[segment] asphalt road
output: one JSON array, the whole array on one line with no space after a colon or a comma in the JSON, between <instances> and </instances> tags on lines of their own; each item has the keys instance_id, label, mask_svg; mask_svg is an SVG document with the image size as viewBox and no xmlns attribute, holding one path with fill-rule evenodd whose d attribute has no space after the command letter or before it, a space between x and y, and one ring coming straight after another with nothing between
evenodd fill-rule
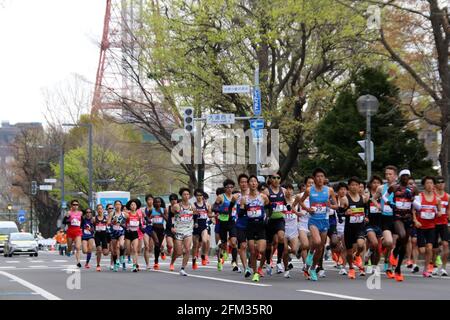
<instances>
[{"instance_id":1,"label":"asphalt road","mask_svg":"<svg viewBox=\"0 0 450 320\"><path fill-rule=\"evenodd\" d=\"M102 258L103 272L96 272L95 268L81 269L80 273L74 274L72 270L75 266L74 257L59 256L56 252L40 252L39 257L17 256L10 258L0 257L0 299L31 299L35 300L50 299L139 299L164 300L168 299L191 300L231 299L236 300L244 299L255 300L294 300L327 299L340 300L377 299L421 299L448 299L450 277L422 278L421 274L412 274L405 268L405 281L400 283L387 279L382 272L380 279L380 289L369 289L367 285L367 277L358 277L354 280L350 280L345 276L339 275L332 262L325 261L326 277L316 282L307 281L300 272L300 263L295 259L290 279L286 279L281 275L266 276L258 283L254 283L231 270L231 264L228 260L222 272L218 272L213 262L207 266L199 266L198 270L192 270L189 263L187 270L189 276L183 277L178 274L180 266L178 261L175 272L169 272L169 260L160 262L161 271L141 271L133 274L129 269L125 272L120 271L116 273L109 271L109 258ZM143 266L143 256L139 262ZM95 256L91 264L95 265ZM79 274L79 283L75 280Z\"/></svg>"}]
</instances>

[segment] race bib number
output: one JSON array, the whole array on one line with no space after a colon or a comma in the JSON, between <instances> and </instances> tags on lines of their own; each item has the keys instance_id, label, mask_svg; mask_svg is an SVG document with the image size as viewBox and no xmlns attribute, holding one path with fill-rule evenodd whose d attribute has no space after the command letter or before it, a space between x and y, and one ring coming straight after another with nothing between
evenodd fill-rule
<instances>
[{"instance_id":1,"label":"race bib number","mask_svg":"<svg viewBox=\"0 0 450 320\"><path fill-rule=\"evenodd\" d=\"M441 211L444 215L446 213L448 205L448 202L446 201L441 201Z\"/></svg>"},{"instance_id":2,"label":"race bib number","mask_svg":"<svg viewBox=\"0 0 450 320\"><path fill-rule=\"evenodd\" d=\"M96 228L97 231L106 231L106 226L104 225L97 225Z\"/></svg>"},{"instance_id":3,"label":"race bib number","mask_svg":"<svg viewBox=\"0 0 450 320\"><path fill-rule=\"evenodd\" d=\"M427 211L421 211L420 215L422 219L427 220L431 220L435 218L435 212L430 210L425 210Z\"/></svg>"},{"instance_id":4,"label":"race bib number","mask_svg":"<svg viewBox=\"0 0 450 320\"><path fill-rule=\"evenodd\" d=\"M387 213L393 213L393 209L388 205L384 205L383 208L384 212Z\"/></svg>"},{"instance_id":5,"label":"race bib number","mask_svg":"<svg viewBox=\"0 0 450 320\"><path fill-rule=\"evenodd\" d=\"M364 215L354 215L350 216L350 223L362 223L364 220Z\"/></svg>"},{"instance_id":6,"label":"race bib number","mask_svg":"<svg viewBox=\"0 0 450 320\"><path fill-rule=\"evenodd\" d=\"M327 207L325 206L319 206L321 205L317 206L318 205L310 207L313 208L315 213L322 214L328 213L327 212Z\"/></svg>"},{"instance_id":7,"label":"race bib number","mask_svg":"<svg viewBox=\"0 0 450 320\"><path fill-rule=\"evenodd\" d=\"M285 215L285 219L288 220L296 220L297 216L296 214L290 213L286 213Z\"/></svg>"},{"instance_id":8,"label":"race bib number","mask_svg":"<svg viewBox=\"0 0 450 320\"><path fill-rule=\"evenodd\" d=\"M120 225L113 225L113 230L120 231L122 229Z\"/></svg>"},{"instance_id":9,"label":"race bib number","mask_svg":"<svg viewBox=\"0 0 450 320\"><path fill-rule=\"evenodd\" d=\"M129 223L130 226L133 227L138 227L139 225L139 221L133 220L132 219Z\"/></svg>"},{"instance_id":10,"label":"race bib number","mask_svg":"<svg viewBox=\"0 0 450 320\"><path fill-rule=\"evenodd\" d=\"M396 207L401 210L410 210L411 208L411 202L407 201L408 202L404 201L396 201Z\"/></svg>"},{"instance_id":11,"label":"race bib number","mask_svg":"<svg viewBox=\"0 0 450 320\"><path fill-rule=\"evenodd\" d=\"M253 210L247 210L247 216L250 218L257 218L262 216L262 213L261 209L257 209Z\"/></svg>"},{"instance_id":12,"label":"race bib number","mask_svg":"<svg viewBox=\"0 0 450 320\"><path fill-rule=\"evenodd\" d=\"M287 211L286 210L286 208L284 204L276 204L276 207L275 205L274 211L279 212Z\"/></svg>"},{"instance_id":13,"label":"race bib number","mask_svg":"<svg viewBox=\"0 0 450 320\"><path fill-rule=\"evenodd\" d=\"M371 205L370 208L370 213L378 213L378 209L375 205Z\"/></svg>"},{"instance_id":14,"label":"race bib number","mask_svg":"<svg viewBox=\"0 0 450 320\"><path fill-rule=\"evenodd\" d=\"M75 226L79 227L81 223L80 220L76 219L72 219L71 222L71 226Z\"/></svg>"},{"instance_id":15,"label":"race bib number","mask_svg":"<svg viewBox=\"0 0 450 320\"><path fill-rule=\"evenodd\" d=\"M154 224L159 224L163 223L163 217L154 217L153 216L152 221Z\"/></svg>"},{"instance_id":16,"label":"race bib number","mask_svg":"<svg viewBox=\"0 0 450 320\"><path fill-rule=\"evenodd\" d=\"M201 213L200 215L200 219L207 219L208 217L207 213Z\"/></svg>"},{"instance_id":17,"label":"race bib number","mask_svg":"<svg viewBox=\"0 0 450 320\"><path fill-rule=\"evenodd\" d=\"M185 222L191 222L192 220L192 215L181 215L180 217L180 221Z\"/></svg>"}]
</instances>

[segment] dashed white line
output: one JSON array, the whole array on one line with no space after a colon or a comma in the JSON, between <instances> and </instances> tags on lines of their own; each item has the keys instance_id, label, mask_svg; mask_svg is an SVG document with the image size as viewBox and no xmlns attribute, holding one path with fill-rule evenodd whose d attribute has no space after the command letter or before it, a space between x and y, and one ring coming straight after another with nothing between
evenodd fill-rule
<instances>
[{"instance_id":1,"label":"dashed white line","mask_svg":"<svg viewBox=\"0 0 450 320\"><path fill-rule=\"evenodd\" d=\"M3 275L11 279L16 281L22 285L35 292L48 300L60 300L62 299L41 288L27 281L9 273L2 271L0 271L0 275Z\"/></svg>"},{"instance_id":2,"label":"dashed white line","mask_svg":"<svg viewBox=\"0 0 450 320\"><path fill-rule=\"evenodd\" d=\"M351 296L339 294L332 293L320 291L310 290L297 290L295 291L309 293L320 295L329 296L337 298L345 299L350 300L372 300L370 299L364 298Z\"/></svg>"},{"instance_id":3,"label":"dashed white line","mask_svg":"<svg viewBox=\"0 0 450 320\"><path fill-rule=\"evenodd\" d=\"M11 264L15 263L19 263L19 261L6 261L6 263L10 263Z\"/></svg>"},{"instance_id":4,"label":"dashed white line","mask_svg":"<svg viewBox=\"0 0 450 320\"><path fill-rule=\"evenodd\" d=\"M67 260L52 260L52 262L59 263L66 263L69 261Z\"/></svg>"},{"instance_id":5,"label":"dashed white line","mask_svg":"<svg viewBox=\"0 0 450 320\"><path fill-rule=\"evenodd\" d=\"M29 266L29 268L48 268L48 266L41 265L38 265L34 266Z\"/></svg>"}]
</instances>

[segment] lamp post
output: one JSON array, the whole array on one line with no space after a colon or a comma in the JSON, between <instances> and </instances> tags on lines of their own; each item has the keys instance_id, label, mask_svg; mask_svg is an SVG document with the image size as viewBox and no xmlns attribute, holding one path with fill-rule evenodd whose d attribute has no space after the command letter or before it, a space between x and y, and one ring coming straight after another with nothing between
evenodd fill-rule
<instances>
[{"instance_id":1,"label":"lamp post","mask_svg":"<svg viewBox=\"0 0 450 320\"><path fill-rule=\"evenodd\" d=\"M367 181L369 181L371 176L371 161L372 163L371 154L372 154L371 149L371 116L375 115L378 110L379 104L378 100L375 96L367 94L367 95L360 96L357 100L357 104L358 110L360 114L366 117L366 129L365 158L367 169Z\"/></svg>"},{"instance_id":2,"label":"lamp post","mask_svg":"<svg viewBox=\"0 0 450 320\"><path fill-rule=\"evenodd\" d=\"M93 201L93 164L92 159L93 129L93 125L90 123L85 124L81 124L66 123L61 125L63 126L76 127L87 127L88 129L88 172L89 188L88 199L89 207L93 205L92 199Z\"/></svg>"}]
</instances>

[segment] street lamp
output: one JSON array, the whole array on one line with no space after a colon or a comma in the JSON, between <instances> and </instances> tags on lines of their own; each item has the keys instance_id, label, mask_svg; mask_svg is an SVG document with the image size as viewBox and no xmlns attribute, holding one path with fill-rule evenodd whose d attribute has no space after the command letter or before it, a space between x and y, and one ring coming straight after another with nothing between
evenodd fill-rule
<instances>
[{"instance_id":1,"label":"street lamp","mask_svg":"<svg viewBox=\"0 0 450 320\"><path fill-rule=\"evenodd\" d=\"M375 115L378 110L379 104L378 100L375 96L367 94L367 95L360 96L357 100L357 104L358 110L360 114L366 117L366 140L365 157L367 168L367 181L369 181L371 176L371 161L372 163L371 154L371 116Z\"/></svg>"},{"instance_id":2,"label":"street lamp","mask_svg":"<svg viewBox=\"0 0 450 320\"><path fill-rule=\"evenodd\" d=\"M63 126L76 127L87 127L88 129L88 140L89 138L88 145L88 170L89 190L88 199L89 207L93 205L93 173L92 152L92 147L93 141L92 132L93 127L91 123L82 124L78 124L66 123L61 125Z\"/></svg>"},{"instance_id":3,"label":"street lamp","mask_svg":"<svg viewBox=\"0 0 450 320\"><path fill-rule=\"evenodd\" d=\"M11 216L12 204L8 204L7 207L7 208L9 212L9 221L11 221Z\"/></svg>"}]
</instances>

